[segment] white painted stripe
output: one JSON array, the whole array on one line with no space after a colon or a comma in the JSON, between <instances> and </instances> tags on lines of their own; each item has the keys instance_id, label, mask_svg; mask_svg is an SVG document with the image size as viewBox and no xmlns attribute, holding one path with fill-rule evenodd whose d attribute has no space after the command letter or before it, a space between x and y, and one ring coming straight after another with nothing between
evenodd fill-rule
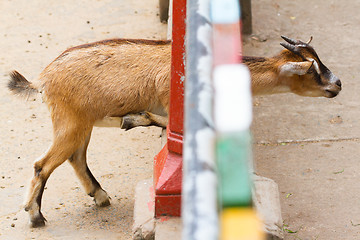
<instances>
[{"instance_id":1,"label":"white painted stripe","mask_svg":"<svg viewBox=\"0 0 360 240\"><path fill-rule=\"evenodd\" d=\"M221 133L241 131L246 130L250 127L252 119L252 103L251 88L250 73L247 67L242 64L231 64L227 65L221 65L215 68L214 72L215 104L214 108L215 122L216 130Z\"/></svg>"},{"instance_id":2,"label":"white painted stripe","mask_svg":"<svg viewBox=\"0 0 360 240\"><path fill-rule=\"evenodd\" d=\"M240 10L239 1L237 0L212 0L211 3L211 18L213 23L225 24L228 23L236 23L240 21Z\"/></svg>"}]
</instances>

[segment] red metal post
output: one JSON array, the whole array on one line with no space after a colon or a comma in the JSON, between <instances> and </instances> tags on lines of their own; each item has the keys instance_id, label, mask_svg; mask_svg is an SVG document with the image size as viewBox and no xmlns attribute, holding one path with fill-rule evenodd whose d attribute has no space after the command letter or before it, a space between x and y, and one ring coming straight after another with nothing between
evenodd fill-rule
<instances>
[{"instance_id":1,"label":"red metal post","mask_svg":"<svg viewBox=\"0 0 360 240\"><path fill-rule=\"evenodd\" d=\"M167 130L167 143L164 147L154 159L154 177L155 199L155 217L159 217L163 215L180 216L181 210L181 198L182 168L183 118L184 89L185 71L184 67L185 61L185 30L186 8L186 0L174 0L173 5L172 16L173 20L172 33L172 55L171 78L170 103L169 124Z\"/></svg>"}]
</instances>

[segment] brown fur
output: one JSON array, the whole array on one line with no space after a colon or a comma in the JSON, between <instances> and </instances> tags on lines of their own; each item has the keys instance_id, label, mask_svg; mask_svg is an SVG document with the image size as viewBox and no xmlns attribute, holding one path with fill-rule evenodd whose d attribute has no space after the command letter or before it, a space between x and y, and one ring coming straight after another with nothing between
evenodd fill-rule
<instances>
[{"instance_id":1,"label":"brown fur","mask_svg":"<svg viewBox=\"0 0 360 240\"><path fill-rule=\"evenodd\" d=\"M123 117L122 126L127 129L138 126L155 125L165 127L167 123L167 115L169 108L171 53L171 42L165 41L118 39L111 39L82 45L68 49L47 66L40 75L41 84L39 89L50 111L53 125L53 142L47 153L34 164L35 172L30 185L25 203L25 210L29 212L32 227L36 227L45 225L45 219L40 211L41 199L46 181L52 172L68 158L88 194L94 198L97 205L104 206L110 204L109 197L91 173L86 162L86 152L93 126L101 120L110 119L113 125L118 117ZM302 74L312 67L313 63L308 61L301 65L293 67L293 62L299 62L304 61L301 57L285 49L278 55L272 58L244 58L244 62L248 65L252 78L252 90L254 95L284 92L293 92L301 95L316 96L327 96L329 88L336 95L341 88L333 82L327 81L324 76L322 83L316 82L313 74ZM9 89L16 93L33 93L38 89L15 70L11 75ZM293 70L300 71L302 75L291 74Z\"/></svg>"}]
</instances>

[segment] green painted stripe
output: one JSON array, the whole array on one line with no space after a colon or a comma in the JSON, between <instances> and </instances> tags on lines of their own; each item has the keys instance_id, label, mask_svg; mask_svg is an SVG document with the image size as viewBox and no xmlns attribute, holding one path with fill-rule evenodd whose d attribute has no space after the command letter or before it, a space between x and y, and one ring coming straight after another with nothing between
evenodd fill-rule
<instances>
[{"instance_id":1,"label":"green painted stripe","mask_svg":"<svg viewBox=\"0 0 360 240\"><path fill-rule=\"evenodd\" d=\"M216 144L216 152L219 180L219 187L218 191L220 203L222 207L245 206L251 206L251 183L249 175L249 163L252 157L251 144L251 137L249 131L245 131L237 134L227 134L218 137Z\"/></svg>"}]
</instances>

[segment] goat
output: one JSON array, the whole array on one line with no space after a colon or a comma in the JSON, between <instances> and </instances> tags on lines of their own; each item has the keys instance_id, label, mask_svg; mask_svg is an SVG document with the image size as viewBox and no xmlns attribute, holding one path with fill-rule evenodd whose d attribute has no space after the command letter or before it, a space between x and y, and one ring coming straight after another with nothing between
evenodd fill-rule
<instances>
[{"instance_id":1,"label":"goat","mask_svg":"<svg viewBox=\"0 0 360 240\"><path fill-rule=\"evenodd\" d=\"M288 43L280 43L285 49L277 55L271 58L259 57L254 57L242 56L243 63L247 65L250 71L251 77L251 81L252 95L256 96L261 95L275 94L292 92L298 95L312 97L323 97L332 98L338 95L341 90L341 82L321 61L313 47L309 45L312 40L312 36L307 43L298 40L294 40L284 36L280 36ZM148 126L153 125L165 128L167 124L167 118L146 112L138 114L128 114L122 118L121 127L127 130L139 126Z\"/></svg>"},{"instance_id":2,"label":"goat","mask_svg":"<svg viewBox=\"0 0 360 240\"><path fill-rule=\"evenodd\" d=\"M287 49L283 51L278 55L271 58L264 58L244 57L243 60L250 70L252 79L252 89L253 95L259 95L280 93L291 92L302 96L321 97L321 96L331 98L336 96L341 90L341 82L321 61L314 49L309 44L313 37L306 43L281 36L287 43L280 44Z\"/></svg>"},{"instance_id":3,"label":"goat","mask_svg":"<svg viewBox=\"0 0 360 240\"><path fill-rule=\"evenodd\" d=\"M101 206L106 206L110 204L109 196L102 188L89 169L86 162L86 153L93 126L115 126L129 129L133 127L155 125L163 127L167 125L167 115L169 108L170 74L171 58L171 41L116 39L111 39L70 48L61 54L43 70L39 77L41 83L38 87L16 71L11 72L8 86L9 90L16 94L28 95L32 93L41 92L50 112L53 125L53 141L48 151L34 163L34 174L29 185L24 207L29 214L31 227L39 227L45 225L45 219L41 211L41 201L46 182L52 172L60 165L68 159L88 195L94 198L96 205ZM252 90L254 95L290 92L306 96L318 96L333 97L337 95L341 89L341 81L327 69L321 62L314 49L306 43L283 37L287 43L281 43L286 49L273 58L244 58L244 62L249 66L252 77Z\"/></svg>"}]
</instances>

